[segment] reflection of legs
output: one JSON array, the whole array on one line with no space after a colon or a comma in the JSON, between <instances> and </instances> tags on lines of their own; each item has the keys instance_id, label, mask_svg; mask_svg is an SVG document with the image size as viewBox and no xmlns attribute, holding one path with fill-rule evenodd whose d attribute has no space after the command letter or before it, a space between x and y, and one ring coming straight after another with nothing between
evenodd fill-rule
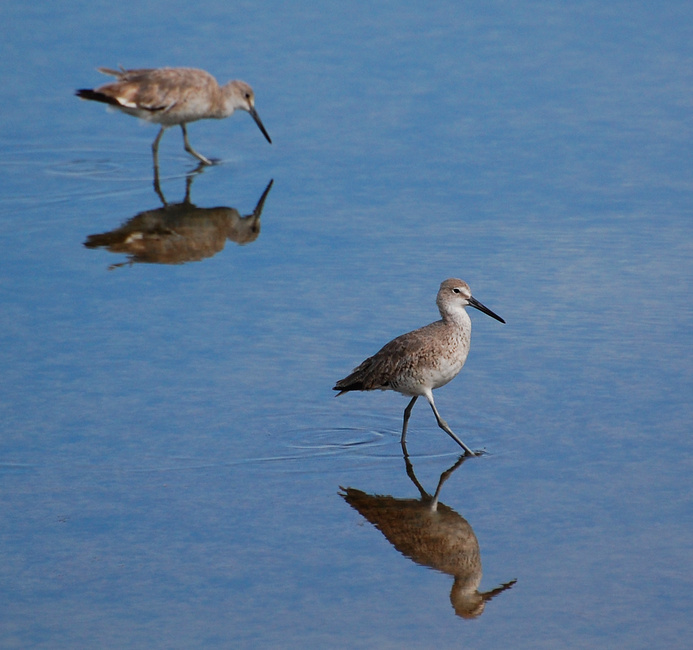
<instances>
[{"instance_id":1,"label":"reflection of legs","mask_svg":"<svg viewBox=\"0 0 693 650\"><path fill-rule=\"evenodd\" d=\"M204 164L209 165L213 165L212 161L207 158L193 149L189 142L187 133L186 124L180 124L183 133L184 141L184 146L186 151L200 160Z\"/></svg>"},{"instance_id":2,"label":"reflection of legs","mask_svg":"<svg viewBox=\"0 0 693 650\"><path fill-rule=\"evenodd\" d=\"M415 475L413 465L409 457L406 447L406 443L403 439L401 443L403 449L405 465L407 474L419 491L423 502L429 504L431 511L436 511L440 493L443 485L448 479L470 456L466 453L461 455L455 463L448 469L441 474L435 493L432 497L427 493Z\"/></svg>"},{"instance_id":3,"label":"reflection of legs","mask_svg":"<svg viewBox=\"0 0 693 650\"><path fill-rule=\"evenodd\" d=\"M405 409L404 414L403 426L401 438L401 443L406 456L407 455L405 442L409 419L414 405L418 398L418 396L414 396L410 402Z\"/></svg>"},{"instance_id":4,"label":"reflection of legs","mask_svg":"<svg viewBox=\"0 0 693 650\"><path fill-rule=\"evenodd\" d=\"M155 169L158 169L158 149L160 140L166 128L162 126L159 132L152 145L152 149Z\"/></svg>"},{"instance_id":5,"label":"reflection of legs","mask_svg":"<svg viewBox=\"0 0 693 650\"><path fill-rule=\"evenodd\" d=\"M474 456L479 455L473 451L456 436L445 421L440 416L434 403L433 397L431 393L425 396L429 402L436 418L438 426L442 429L465 450L468 455Z\"/></svg>"},{"instance_id":6,"label":"reflection of legs","mask_svg":"<svg viewBox=\"0 0 693 650\"><path fill-rule=\"evenodd\" d=\"M406 446L405 440L401 440L401 445L403 450L406 472L409 477L415 485L419 491L423 501L431 498L429 494L425 491L423 487L418 480L414 472L413 466L410 460Z\"/></svg>"},{"instance_id":7,"label":"reflection of legs","mask_svg":"<svg viewBox=\"0 0 693 650\"><path fill-rule=\"evenodd\" d=\"M152 145L154 169L154 189L165 207L167 203L160 186L158 156L158 148L159 142L164 131L163 126Z\"/></svg>"},{"instance_id":8,"label":"reflection of legs","mask_svg":"<svg viewBox=\"0 0 693 650\"><path fill-rule=\"evenodd\" d=\"M431 503L431 509L436 510L438 505L439 495L443 485L448 479L469 457L469 455L465 453L460 456L454 465L442 473Z\"/></svg>"}]
</instances>

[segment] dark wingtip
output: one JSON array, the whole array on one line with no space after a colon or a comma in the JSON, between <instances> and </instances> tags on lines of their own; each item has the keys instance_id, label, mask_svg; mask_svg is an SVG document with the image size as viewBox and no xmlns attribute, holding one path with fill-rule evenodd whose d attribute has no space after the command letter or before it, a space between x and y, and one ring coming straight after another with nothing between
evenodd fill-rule
<instances>
[{"instance_id":1,"label":"dark wingtip","mask_svg":"<svg viewBox=\"0 0 693 650\"><path fill-rule=\"evenodd\" d=\"M115 99L103 93L96 91L92 89L79 89L75 91L75 95L81 98L86 100L90 100L113 105L120 106L120 103Z\"/></svg>"},{"instance_id":2,"label":"dark wingtip","mask_svg":"<svg viewBox=\"0 0 693 650\"><path fill-rule=\"evenodd\" d=\"M332 390L341 391L335 396L339 396L345 393L353 391L361 391L366 390L362 381L355 382L347 384L344 384L340 381L334 386Z\"/></svg>"}]
</instances>

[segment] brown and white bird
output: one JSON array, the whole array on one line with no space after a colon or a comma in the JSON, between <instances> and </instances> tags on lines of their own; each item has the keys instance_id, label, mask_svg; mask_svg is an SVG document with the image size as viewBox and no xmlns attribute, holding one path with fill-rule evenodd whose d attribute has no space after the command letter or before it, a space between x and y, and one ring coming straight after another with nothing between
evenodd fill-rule
<instances>
[{"instance_id":1,"label":"brown and white bird","mask_svg":"<svg viewBox=\"0 0 693 650\"><path fill-rule=\"evenodd\" d=\"M440 286L436 301L442 319L398 337L388 343L378 352L361 363L351 374L337 382L333 389L340 391L338 395L351 391L392 390L413 397L405 409L401 440L404 445L411 411L418 397L424 396L431 406L438 425L463 448L468 455L478 455L456 436L439 414L434 402L432 391L450 382L460 371L464 365L470 348L471 321L464 307L472 306L504 324L504 320L474 298L467 283L458 279L446 279Z\"/></svg>"},{"instance_id":2,"label":"brown and white bird","mask_svg":"<svg viewBox=\"0 0 693 650\"><path fill-rule=\"evenodd\" d=\"M185 150L206 165L213 164L213 161L194 150L189 142L186 127L187 123L203 119L221 119L231 116L237 109L244 110L250 114L269 143L272 142L255 108L254 92L246 82L234 80L221 87L212 75L203 70L191 68L120 69L98 68L101 73L115 76L117 80L94 89L82 89L75 91L78 97L108 104L123 112L162 126L152 145L155 163L158 157L158 146L165 129L177 125L182 128Z\"/></svg>"}]
</instances>

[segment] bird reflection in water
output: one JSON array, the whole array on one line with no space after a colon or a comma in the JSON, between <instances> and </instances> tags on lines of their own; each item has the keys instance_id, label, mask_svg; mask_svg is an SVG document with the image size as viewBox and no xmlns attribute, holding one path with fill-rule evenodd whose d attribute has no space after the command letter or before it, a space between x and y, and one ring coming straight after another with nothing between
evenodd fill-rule
<instances>
[{"instance_id":1,"label":"bird reflection in water","mask_svg":"<svg viewBox=\"0 0 693 650\"><path fill-rule=\"evenodd\" d=\"M441 474L437 488L432 496L426 492L414 474L413 466L403 444L407 473L421 494L421 499L403 499L390 496L372 495L353 488L341 488L341 495L347 503L378 529L398 551L418 564L432 568L455 577L449 598L457 616L469 619L476 618L482 614L488 601L514 585L517 580L511 580L486 593L478 590L483 575L478 541L470 524L453 510L438 500L443 483L463 464L467 457L463 455L454 465Z\"/></svg>"},{"instance_id":2,"label":"bird reflection in water","mask_svg":"<svg viewBox=\"0 0 693 650\"><path fill-rule=\"evenodd\" d=\"M200 169L186 176L186 191L184 200L179 203L167 203L160 187L157 168L155 167L154 187L162 202L164 207L140 212L118 228L108 232L89 235L84 243L86 248L105 248L114 253L126 253L129 261L109 266L109 270L123 266L137 263L180 264L212 257L223 249L227 239L242 245L252 242L258 237L260 230L260 219L265 201L273 184L273 179L269 182L252 213L242 216L236 208L227 207L199 208L190 201L191 182Z\"/></svg>"}]
</instances>

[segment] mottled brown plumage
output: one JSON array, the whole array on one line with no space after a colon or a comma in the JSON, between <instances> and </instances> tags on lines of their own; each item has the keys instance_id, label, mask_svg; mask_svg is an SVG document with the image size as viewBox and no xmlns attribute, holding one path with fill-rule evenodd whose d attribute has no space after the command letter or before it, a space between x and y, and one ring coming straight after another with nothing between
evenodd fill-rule
<instances>
[{"instance_id":1,"label":"mottled brown plumage","mask_svg":"<svg viewBox=\"0 0 693 650\"><path fill-rule=\"evenodd\" d=\"M393 390L413 398L404 411L404 420L401 440L405 441L408 422L414 404L419 396L424 396L431 406L439 426L459 444L470 455L477 455L455 435L447 424L440 416L434 403L432 391L446 384L454 378L462 368L469 352L471 332L471 322L464 307L471 306L504 323L503 319L472 297L469 286L460 279L448 279L441 284L436 300L442 319L426 326L400 336L389 342L376 354L362 362L351 374L337 382L334 389L339 391L338 395L351 391Z\"/></svg>"},{"instance_id":2,"label":"mottled brown plumage","mask_svg":"<svg viewBox=\"0 0 693 650\"><path fill-rule=\"evenodd\" d=\"M152 146L155 162L158 155L158 145L165 129L175 125L180 125L183 133L185 149L204 164L212 164L211 160L194 150L188 140L186 124L201 119L222 119L230 116L238 109L248 111L267 140L271 140L254 106L254 94L252 88L244 82L235 80L220 86L212 75L203 70L191 68L121 69L99 68L100 72L117 77L117 81L92 89L81 89L75 92L80 98L109 104L128 114L162 126Z\"/></svg>"}]
</instances>

